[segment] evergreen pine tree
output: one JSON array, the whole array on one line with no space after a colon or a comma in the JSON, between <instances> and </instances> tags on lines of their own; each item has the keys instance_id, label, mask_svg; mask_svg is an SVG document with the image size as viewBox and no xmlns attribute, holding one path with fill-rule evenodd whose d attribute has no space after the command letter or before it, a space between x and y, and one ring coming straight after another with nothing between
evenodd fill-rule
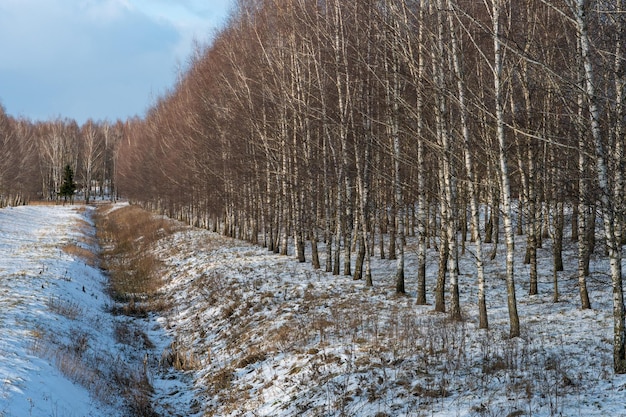
<instances>
[{"instance_id":1,"label":"evergreen pine tree","mask_svg":"<svg viewBox=\"0 0 626 417\"><path fill-rule=\"evenodd\" d=\"M60 196L64 197L64 201L67 201L69 196L70 202L74 201L73 200L74 193L76 189L76 185L73 179L74 174L72 169L69 164L65 166L64 173L63 182L60 188L59 193Z\"/></svg>"}]
</instances>

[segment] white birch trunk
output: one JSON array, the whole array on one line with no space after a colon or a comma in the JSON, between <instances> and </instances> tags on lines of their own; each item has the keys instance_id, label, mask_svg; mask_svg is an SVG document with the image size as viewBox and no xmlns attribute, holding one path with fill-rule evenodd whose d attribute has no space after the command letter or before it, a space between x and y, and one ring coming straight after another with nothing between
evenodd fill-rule
<instances>
[{"instance_id":1,"label":"white birch trunk","mask_svg":"<svg viewBox=\"0 0 626 417\"><path fill-rule=\"evenodd\" d=\"M478 193L474 171L474 165L470 149L470 134L467 116L467 111L463 73L460 61L459 51L452 14L449 14L449 23L451 36L452 56L453 64L457 82L458 103L460 110L461 125L463 140L464 159L468 183L468 189L470 196L470 200L472 239L475 245L475 259L477 274L479 317L479 328L484 329L488 329L488 321L485 294L485 280L483 260L482 237L480 231ZM454 10L453 0L447 0L448 8L450 11Z\"/></svg>"},{"instance_id":2,"label":"white birch trunk","mask_svg":"<svg viewBox=\"0 0 626 417\"><path fill-rule=\"evenodd\" d=\"M613 291L614 339L613 345L614 351L614 369L616 373L626 373L626 350L625 313L621 264L622 252L621 243L615 229L615 224L617 217L614 209L616 203L611 199L612 191L609 187L607 155L599 121L600 117L594 83L594 69L590 54L591 47L589 41L586 14L586 0L576 0L575 7L575 17L578 33L583 66L584 70L585 90L590 118L590 124L595 150L597 176L602 208L604 231L609 253L610 269Z\"/></svg>"},{"instance_id":3,"label":"white birch trunk","mask_svg":"<svg viewBox=\"0 0 626 417\"><path fill-rule=\"evenodd\" d=\"M497 141L500 166L500 174L502 205L502 213L506 244L506 271L507 301L509 313L510 329L510 337L519 337L520 329L515 290L514 269L514 230L512 222L511 201L511 196L508 170L507 145L504 128L504 114L502 80L503 61L500 34L500 16L501 8L504 2L500 0L492 0L492 13L494 56L494 62L493 66Z\"/></svg>"}]
</instances>

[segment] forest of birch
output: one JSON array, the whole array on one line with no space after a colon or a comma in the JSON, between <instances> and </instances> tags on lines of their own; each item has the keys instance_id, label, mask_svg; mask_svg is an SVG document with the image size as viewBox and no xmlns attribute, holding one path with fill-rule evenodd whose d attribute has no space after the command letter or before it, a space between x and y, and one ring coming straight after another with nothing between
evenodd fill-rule
<instances>
[{"instance_id":1,"label":"forest of birch","mask_svg":"<svg viewBox=\"0 0 626 417\"><path fill-rule=\"evenodd\" d=\"M336 275L348 275L368 286L378 285L369 261L375 256L395 260L395 292L406 293L405 276L417 277L416 300L461 321L458 257L470 250L475 266L480 328L489 328L484 263L498 256L494 248L504 247L502 285L506 286L511 338L521 335L516 296L515 238L524 237L530 297L538 292L537 250L549 239L553 253L553 301L559 301L557 272L565 267L561 254L565 239L572 239L578 250L577 265L568 265L576 275L581 309L593 308L587 288L590 255L597 252L608 258L613 289L614 371L626 374L626 338L622 270L624 231L625 54L626 0L429 0L238 0L227 23L208 45L199 45L173 88L156 100L145 116L97 130L116 133L112 162L90 165L105 167L116 192L134 202L187 222L261 245ZM438 253L436 287L426 287L426 252L435 247ZM417 268L404 266L407 240L416 241ZM86 179L98 178L98 169L87 167L84 156L75 161ZM49 175L52 165L41 168L44 186ZM0 195L7 183L0 164ZM46 147L37 146L41 161ZM89 135L81 134L82 150Z\"/></svg>"}]
</instances>

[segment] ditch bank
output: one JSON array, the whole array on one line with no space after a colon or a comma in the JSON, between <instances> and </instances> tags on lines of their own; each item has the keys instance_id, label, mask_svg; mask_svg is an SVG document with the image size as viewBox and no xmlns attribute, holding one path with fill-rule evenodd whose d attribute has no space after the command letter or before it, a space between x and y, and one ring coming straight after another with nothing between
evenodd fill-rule
<instances>
[{"instance_id":1,"label":"ditch bank","mask_svg":"<svg viewBox=\"0 0 626 417\"><path fill-rule=\"evenodd\" d=\"M195 416L200 414L200 406L195 396L193 387L194 381L191 364L193 360L182 345L178 342L168 318L175 306L163 293L162 262L153 254L152 247L161 239L181 229L181 225L173 220L153 215L138 207L124 204L112 205L108 204L97 207L93 217L99 249L99 259L100 267L108 279L107 292L111 300L109 311L114 317L116 342L123 346L138 370L139 378L121 381L128 389L126 400L133 417L180 416Z\"/></svg>"}]
</instances>

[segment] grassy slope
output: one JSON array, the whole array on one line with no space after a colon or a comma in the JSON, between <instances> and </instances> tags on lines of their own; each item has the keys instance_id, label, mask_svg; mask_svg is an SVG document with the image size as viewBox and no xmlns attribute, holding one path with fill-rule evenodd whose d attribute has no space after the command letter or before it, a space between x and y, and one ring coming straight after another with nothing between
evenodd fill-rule
<instances>
[{"instance_id":1,"label":"grassy slope","mask_svg":"<svg viewBox=\"0 0 626 417\"><path fill-rule=\"evenodd\" d=\"M367 290L362 282L343 276L335 277L260 248L204 231L167 223L160 217L153 226L142 225L135 219L147 217L134 213L136 229L129 234L137 252L133 262L148 262L162 287L157 291L149 285L154 296L136 299L135 309L158 312L160 325L168 331L173 342L162 351L161 366L183 371L196 381L189 412L195 415L340 416L386 416L409 415L450 416L579 415L583 416L626 415L623 399L626 378L612 373L610 287L604 259L595 258L589 283L594 310L580 311L575 274L575 247L568 243L565 254L566 271L559 274L561 302L552 303L551 250L548 243L540 251L540 295L528 297L527 267L517 258L518 297L523 337L509 340L502 253L487 265L490 331L476 330L476 288L470 249L461 257L461 288L464 322L451 322L445 314L434 313L432 306L415 306L414 292L402 297L393 293L395 262L375 259L374 264L375 287ZM407 289L415 290L415 242L408 241ZM428 289L433 290L437 253L429 252ZM520 236L517 253L523 253L524 241ZM126 269L144 273L139 266Z\"/></svg>"}]
</instances>

